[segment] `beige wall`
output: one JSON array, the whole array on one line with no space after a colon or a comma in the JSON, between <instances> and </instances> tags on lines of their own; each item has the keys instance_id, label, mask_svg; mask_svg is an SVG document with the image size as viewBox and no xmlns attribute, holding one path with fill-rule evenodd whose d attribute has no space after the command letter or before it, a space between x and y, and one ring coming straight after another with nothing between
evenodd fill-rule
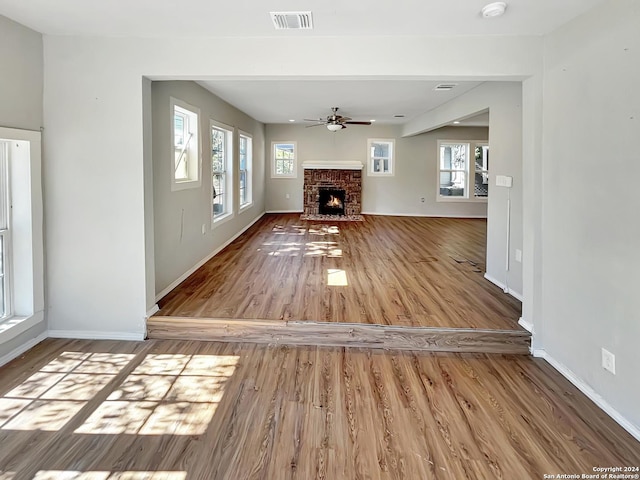
<instances>
[{"instance_id":1,"label":"beige wall","mask_svg":"<svg viewBox=\"0 0 640 480\"><path fill-rule=\"evenodd\" d=\"M32 156L30 168L21 176L29 187L23 185L13 191L14 217L13 222L14 232L18 222L31 243L21 239L19 244L13 246L13 254L21 256L21 263L27 264L29 268L21 268L14 264L13 279L15 288L20 290L21 298L14 298L14 311L22 316L39 321L31 327L24 327L25 323L0 333L0 365L13 358L27 346L32 345L36 338L42 337L47 328L44 311L44 279L41 158L41 143L39 132L36 139L27 148L38 149ZM0 15L0 130L0 140L22 138L23 134L16 134L8 129L40 130L43 123L43 41L41 34L8 19ZM15 195L23 195L28 192L24 205L29 208L20 209L15 202ZM28 308L23 305L27 299L32 303ZM16 168L11 169L15 181ZM30 164L22 163L21 169ZM30 131L28 137L34 135Z\"/></svg>"},{"instance_id":2,"label":"beige wall","mask_svg":"<svg viewBox=\"0 0 640 480\"><path fill-rule=\"evenodd\" d=\"M152 103L154 219L155 283L156 294L162 291L183 274L226 242L264 212L264 125L223 101L194 82L186 81L153 82L151 87ZM237 129L253 135L253 205L238 213L238 188L234 185L234 217L211 227L211 143L209 125L210 119L234 127L234 166L238 166ZM181 100L200 109L200 137L202 156L202 181L200 187L171 192L171 169L174 162L171 137L171 127L170 96ZM205 234L201 233L204 224Z\"/></svg>"},{"instance_id":3,"label":"beige wall","mask_svg":"<svg viewBox=\"0 0 640 480\"><path fill-rule=\"evenodd\" d=\"M266 126L266 141L268 148L267 161L271 162L270 146L272 141L296 141L298 149L298 174L296 179L273 179L268 173L265 202L267 211L302 211L303 170L300 164L305 161L320 161L343 160L358 161L365 165L363 173L362 211L371 214L440 216L486 217L487 203L456 203L436 201L437 183L437 140L488 140L488 128L446 128L413 137L401 138L401 127L388 125L350 126L344 130L333 133L322 127L306 128L302 125L278 124ZM375 177L367 174L367 142L368 138L389 139L395 140L396 155L394 176Z\"/></svg>"},{"instance_id":4,"label":"beige wall","mask_svg":"<svg viewBox=\"0 0 640 480\"><path fill-rule=\"evenodd\" d=\"M0 64L1 68L0 81L0 127L7 127L34 130L39 130L43 123L43 40L41 34L10 20L0 15Z\"/></svg>"},{"instance_id":5,"label":"beige wall","mask_svg":"<svg viewBox=\"0 0 640 480\"><path fill-rule=\"evenodd\" d=\"M640 436L640 385L638 343L640 336L640 311L638 307L638 289L640 285L639 206L636 182L640 177L640 156L637 151L640 128L640 4L635 0L609 1L550 35L546 39L543 119L542 212L542 270L543 310L535 327L545 352L636 426L636 435ZM616 376L601 368L601 350L602 346L616 355Z\"/></svg>"}]
</instances>

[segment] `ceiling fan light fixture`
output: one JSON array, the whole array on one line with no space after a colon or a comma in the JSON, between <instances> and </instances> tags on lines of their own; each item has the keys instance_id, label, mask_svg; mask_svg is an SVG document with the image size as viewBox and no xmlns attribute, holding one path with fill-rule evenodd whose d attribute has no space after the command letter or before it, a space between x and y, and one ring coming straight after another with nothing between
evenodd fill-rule
<instances>
[{"instance_id":1,"label":"ceiling fan light fixture","mask_svg":"<svg viewBox=\"0 0 640 480\"><path fill-rule=\"evenodd\" d=\"M502 16L505 12L507 6L506 2L498 1L500 2L495 2L488 4L484 7L483 7L481 11L484 18L489 18Z\"/></svg>"},{"instance_id":2,"label":"ceiling fan light fixture","mask_svg":"<svg viewBox=\"0 0 640 480\"><path fill-rule=\"evenodd\" d=\"M343 125L339 124L334 124L330 123L326 125L326 126L329 131L336 132L344 128Z\"/></svg>"}]
</instances>

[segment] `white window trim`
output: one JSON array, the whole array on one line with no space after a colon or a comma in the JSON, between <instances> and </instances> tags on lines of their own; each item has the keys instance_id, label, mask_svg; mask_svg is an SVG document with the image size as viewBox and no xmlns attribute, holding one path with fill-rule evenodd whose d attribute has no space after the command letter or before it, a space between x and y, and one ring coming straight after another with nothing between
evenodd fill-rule
<instances>
[{"instance_id":1,"label":"white window trim","mask_svg":"<svg viewBox=\"0 0 640 480\"><path fill-rule=\"evenodd\" d=\"M384 138L369 138L367 141L367 151L366 155L367 161L367 172L368 176L395 176L395 161L396 156L395 147L395 139ZM373 169L373 159L371 156L371 145L374 143L386 143L390 144L389 168L389 172L375 172Z\"/></svg>"},{"instance_id":2,"label":"white window trim","mask_svg":"<svg viewBox=\"0 0 640 480\"><path fill-rule=\"evenodd\" d=\"M488 140L452 140L440 139L437 141L436 164L436 201L446 203L488 203L488 197L480 197L470 196L471 192L471 182L472 174L475 175L475 162L472 157L476 146L489 146ZM455 144L457 145L466 144L468 149L467 170L465 175L466 179L465 190L467 197L449 197L440 195L440 180L441 164L440 153L442 144ZM471 169L473 164L473 173ZM490 173L490 167L488 171Z\"/></svg>"},{"instance_id":3,"label":"white window trim","mask_svg":"<svg viewBox=\"0 0 640 480\"><path fill-rule=\"evenodd\" d=\"M297 178L298 174L298 149L296 141L271 141L271 178ZM276 174L275 144L292 144L294 152L293 167L293 173L289 175L283 174Z\"/></svg>"},{"instance_id":4,"label":"white window trim","mask_svg":"<svg viewBox=\"0 0 640 480\"><path fill-rule=\"evenodd\" d=\"M211 130L215 127L226 131L228 136L227 143L226 162L228 162L225 171L225 184L226 190L225 195L225 199L228 203L228 211L223 215L214 218L213 213L213 170L211 165L211 184L209 196L210 200L211 228L218 226L232 219L235 215L234 194L234 172L235 168L234 141L236 137L234 127L210 118L208 131L209 141L211 143ZM209 154L209 163L211 164L211 157ZM210 151L212 147L210 143Z\"/></svg>"},{"instance_id":5,"label":"white window trim","mask_svg":"<svg viewBox=\"0 0 640 480\"><path fill-rule=\"evenodd\" d=\"M0 322L0 343L4 343L18 336L38 324L44 321L44 272L43 239L44 235L41 221L43 214L41 164L41 136L40 132L0 127L0 140L11 142L11 150L22 158L14 164L20 168L11 168L12 200L13 209L12 228L13 244L21 247L12 249L13 299L13 316Z\"/></svg>"},{"instance_id":6,"label":"white window trim","mask_svg":"<svg viewBox=\"0 0 640 480\"><path fill-rule=\"evenodd\" d=\"M170 153L170 169L171 191L177 191L181 190L201 187L202 181L202 156L200 120L201 116L200 109L181 100L170 96ZM196 157L197 165L193 166L188 180L177 180L175 177L175 149L174 112L176 106L187 111L192 115L197 117L196 136L194 144L192 148Z\"/></svg>"},{"instance_id":7,"label":"white window trim","mask_svg":"<svg viewBox=\"0 0 640 480\"><path fill-rule=\"evenodd\" d=\"M253 135L238 129L238 180L237 184L238 188L238 197L239 213L253 206ZM248 138L250 147L247 157L247 179L246 190L248 193L248 197L249 201L243 205L240 202L240 151L239 144L242 137Z\"/></svg>"},{"instance_id":8,"label":"white window trim","mask_svg":"<svg viewBox=\"0 0 640 480\"><path fill-rule=\"evenodd\" d=\"M13 290L12 267L13 262L12 243L12 215L11 200L12 196L11 191L11 175L9 161L9 142L0 140L0 161L0 168L2 168L4 162L4 172L0 172L0 178L4 177L6 184L6 188L4 202L6 209L5 213L7 226L5 230L0 230L0 235L3 245L1 262L4 270L2 286L4 302L4 313L0 318L0 322L10 319L13 315Z\"/></svg>"}]
</instances>

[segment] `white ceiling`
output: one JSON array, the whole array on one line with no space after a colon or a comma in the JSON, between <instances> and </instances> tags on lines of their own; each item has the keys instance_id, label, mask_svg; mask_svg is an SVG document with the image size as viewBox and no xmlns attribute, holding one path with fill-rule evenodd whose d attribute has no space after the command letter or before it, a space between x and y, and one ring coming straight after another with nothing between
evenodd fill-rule
<instances>
[{"instance_id":1,"label":"white ceiling","mask_svg":"<svg viewBox=\"0 0 640 480\"><path fill-rule=\"evenodd\" d=\"M310 36L447 35L540 35L548 33L605 0L508 0L507 13L501 18L483 19L480 13L481 8L492 0L268 0L106 0L0 0L0 14L43 33L55 35L163 37L279 36L283 37ZM269 11L313 11L314 31L275 31L270 20Z\"/></svg>"},{"instance_id":2,"label":"white ceiling","mask_svg":"<svg viewBox=\"0 0 640 480\"><path fill-rule=\"evenodd\" d=\"M506 14L501 18L483 19L480 13L481 8L492 0L302 0L109 0L100 2L93 0L0 0L0 14L43 33L55 35L156 37L280 37L289 38L333 36L346 37L364 36L539 35L547 33L605 0L509 0ZM340 114L359 120L372 120L387 124L401 124L477 86L479 82L455 82L459 85L451 92L434 92L432 87L441 82L413 80L349 80L325 78L321 80L243 80L213 79L199 83L231 104L264 123L287 123L291 118L299 122L304 118L323 118L331 113L330 107L340 107ZM269 11L313 11L314 30L274 30ZM473 121L467 120L460 125L487 125L487 115ZM395 119L395 114L404 114L405 118Z\"/></svg>"},{"instance_id":3,"label":"white ceiling","mask_svg":"<svg viewBox=\"0 0 640 480\"><path fill-rule=\"evenodd\" d=\"M244 80L202 81L198 83L226 101L263 123L287 123L292 119L299 123L305 118L314 119L325 118L331 114L331 107L340 107L339 113L359 121L368 121L374 118L377 123L390 124L402 124L418 115L428 111L477 86L481 82L454 82L458 84L452 91L433 91L434 86L443 82L408 80ZM401 113L404 118L393 118Z\"/></svg>"}]
</instances>

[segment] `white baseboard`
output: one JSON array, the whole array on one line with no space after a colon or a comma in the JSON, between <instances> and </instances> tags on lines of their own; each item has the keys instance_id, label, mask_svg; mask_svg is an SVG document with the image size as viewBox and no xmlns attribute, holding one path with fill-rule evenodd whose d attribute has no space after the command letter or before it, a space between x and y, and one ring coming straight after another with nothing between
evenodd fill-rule
<instances>
[{"instance_id":1,"label":"white baseboard","mask_svg":"<svg viewBox=\"0 0 640 480\"><path fill-rule=\"evenodd\" d=\"M369 212L364 212L364 211L360 213L364 215L381 216L393 216L410 217L433 218L458 218L465 219L463 218L474 219L486 219L488 215L453 215L431 214L407 213L391 213Z\"/></svg>"},{"instance_id":2,"label":"white baseboard","mask_svg":"<svg viewBox=\"0 0 640 480\"><path fill-rule=\"evenodd\" d=\"M141 341L145 339L145 333L120 332L98 331L81 331L59 330L48 330L48 337L53 338L76 339L101 340L111 340L134 341Z\"/></svg>"},{"instance_id":3,"label":"white baseboard","mask_svg":"<svg viewBox=\"0 0 640 480\"><path fill-rule=\"evenodd\" d=\"M302 214L303 212L303 210L268 210L264 213L271 214L279 214L294 213L298 213Z\"/></svg>"},{"instance_id":4,"label":"white baseboard","mask_svg":"<svg viewBox=\"0 0 640 480\"><path fill-rule=\"evenodd\" d=\"M521 317L520 317L517 323L530 333L533 334L533 324L523 319L525 318Z\"/></svg>"},{"instance_id":5,"label":"white baseboard","mask_svg":"<svg viewBox=\"0 0 640 480\"><path fill-rule=\"evenodd\" d=\"M180 276L168 286L156 295L156 302L157 302L169 293L193 273L208 261L229 245L264 216L264 214L269 212L264 212L260 214L250 222L242 229L227 241L213 251Z\"/></svg>"},{"instance_id":6,"label":"white baseboard","mask_svg":"<svg viewBox=\"0 0 640 480\"><path fill-rule=\"evenodd\" d=\"M640 426L635 425L629 421L596 392L569 369L549 355L544 349L536 349L532 352L534 357L542 358L546 361L555 369L560 373L601 409L637 440L640 441Z\"/></svg>"},{"instance_id":7,"label":"white baseboard","mask_svg":"<svg viewBox=\"0 0 640 480\"><path fill-rule=\"evenodd\" d=\"M47 338L48 336L46 331L36 337L28 341L0 358L0 367L8 363L18 357L38 344Z\"/></svg>"},{"instance_id":8,"label":"white baseboard","mask_svg":"<svg viewBox=\"0 0 640 480\"><path fill-rule=\"evenodd\" d=\"M154 306L146 312L146 319L150 318L152 316L160 310L158 304L154 304Z\"/></svg>"},{"instance_id":9,"label":"white baseboard","mask_svg":"<svg viewBox=\"0 0 640 480\"><path fill-rule=\"evenodd\" d=\"M486 273L485 272L484 278L497 286L507 293L511 295L515 298L522 302L524 301L523 296L521 293L514 290L506 287L506 285Z\"/></svg>"}]
</instances>

